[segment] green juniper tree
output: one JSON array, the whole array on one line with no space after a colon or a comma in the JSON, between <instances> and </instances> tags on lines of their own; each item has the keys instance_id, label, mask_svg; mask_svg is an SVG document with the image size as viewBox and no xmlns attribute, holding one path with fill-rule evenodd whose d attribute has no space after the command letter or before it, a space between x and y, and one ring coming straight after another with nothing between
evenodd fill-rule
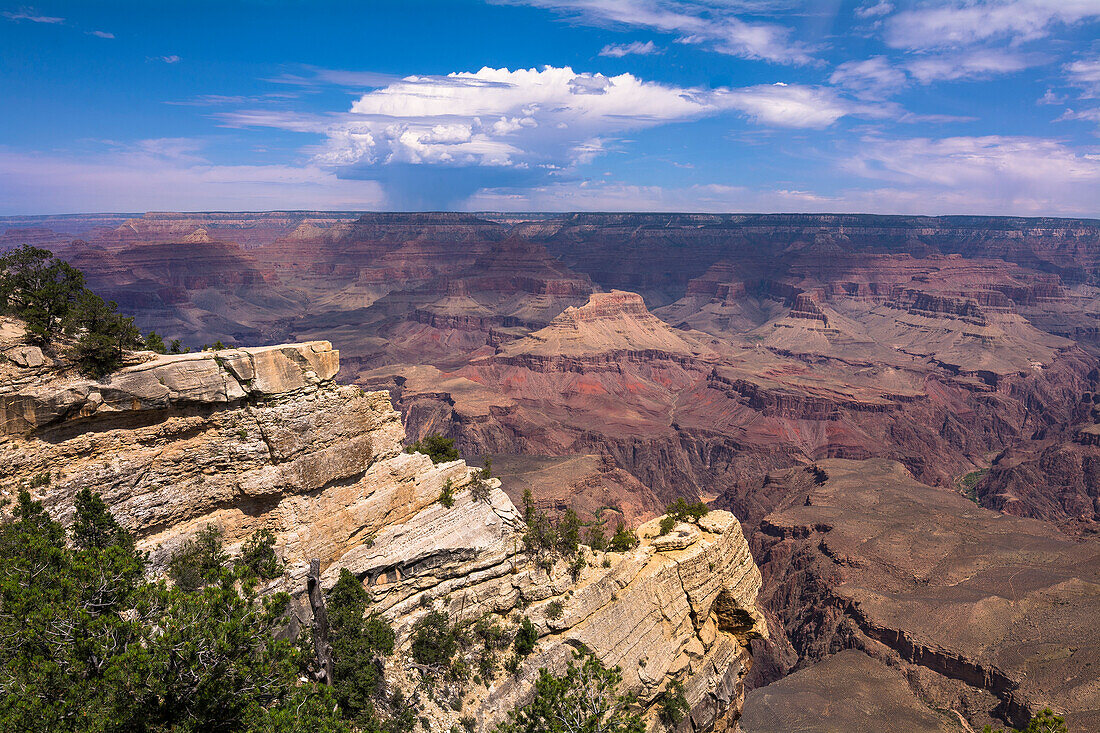
<instances>
[{"instance_id":1,"label":"green juniper tree","mask_svg":"<svg viewBox=\"0 0 1100 733\"><path fill-rule=\"evenodd\" d=\"M607 668L594 655L576 652L574 661L569 662L565 673L559 677L552 674L545 669L540 670L532 699L524 705L518 706L510 713L509 720L496 726L495 733L555 733L567 731L586 731L605 733L643 733L645 726L640 716L631 710L636 700L630 695L619 694L618 688L623 678L618 667Z\"/></svg>"},{"instance_id":2,"label":"green juniper tree","mask_svg":"<svg viewBox=\"0 0 1100 733\"><path fill-rule=\"evenodd\" d=\"M260 599L248 586L237 583L231 569L219 564L196 590L144 580L145 559L99 497L87 490L78 494L71 538L25 490L0 532L0 728L6 731L54 731L65 733L187 733L203 731L286 733L296 730L342 733L349 732L329 689L299 682L299 658L291 644L275 637L283 625L289 598L283 593Z\"/></svg>"},{"instance_id":3,"label":"green juniper tree","mask_svg":"<svg viewBox=\"0 0 1100 733\"><path fill-rule=\"evenodd\" d=\"M455 439L447 438L437 433L433 433L422 440L413 443L406 447L406 453L422 453L428 455L434 463L439 463L459 460L458 450L454 447Z\"/></svg>"},{"instance_id":4,"label":"green juniper tree","mask_svg":"<svg viewBox=\"0 0 1100 733\"><path fill-rule=\"evenodd\" d=\"M12 314L24 321L29 338L42 345L53 343L63 332L75 335L77 340L74 354L77 364L85 374L100 378L118 369L127 350L145 347L146 342L133 324L133 320L118 313L116 303L104 301L85 287L84 277L78 270L53 256L49 251L25 245L19 249L0 257L0 312ZM151 343L156 347L155 334L150 334Z\"/></svg>"},{"instance_id":5,"label":"green juniper tree","mask_svg":"<svg viewBox=\"0 0 1100 733\"><path fill-rule=\"evenodd\" d=\"M28 334L39 343L48 343L60 334L72 309L85 290L83 275L75 268L53 256L49 251L28 245L0 257L0 309L15 315L25 322Z\"/></svg>"},{"instance_id":6,"label":"green juniper tree","mask_svg":"<svg viewBox=\"0 0 1100 733\"><path fill-rule=\"evenodd\" d=\"M375 705L383 695L383 658L393 652L395 636L391 627L376 613L366 614L370 598L362 583L345 568L341 568L339 580L328 595L327 606L331 630L334 666L334 688L335 696L345 717L363 730L377 729L379 722Z\"/></svg>"}]
</instances>

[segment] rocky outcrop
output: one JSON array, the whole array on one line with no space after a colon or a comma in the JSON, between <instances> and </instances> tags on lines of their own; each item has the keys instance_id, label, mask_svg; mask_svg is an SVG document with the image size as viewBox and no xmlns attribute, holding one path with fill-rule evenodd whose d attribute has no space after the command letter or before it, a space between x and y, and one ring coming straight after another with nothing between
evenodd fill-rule
<instances>
[{"instance_id":1,"label":"rocky outcrop","mask_svg":"<svg viewBox=\"0 0 1100 733\"><path fill-rule=\"evenodd\" d=\"M637 693L642 711L655 728L658 699L673 679L682 683L692 711L685 730L736 730L750 658L748 644L768 634L755 602L761 579L739 524L731 514L715 511L696 526L677 528L675 543L657 536L656 523L641 526L642 545L624 554L583 551L588 563L578 571L563 560L547 565L524 553L522 518L494 478L483 500L468 490L473 474L463 461L434 464L426 455L403 453L404 432L386 394L335 383L339 356L327 341L147 358L100 382L72 376L57 359L44 368L20 367L3 394L4 431L0 435L0 496L8 498L27 485L61 521L70 521L74 494L87 487L97 491L150 555L152 572L162 572L173 550L208 524L220 527L230 554L257 529L271 530L287 570L275 584L302 598L309 559L321 560L323 586L331 587L345 567L369 586L377 608L397 625L399 651L386 670L392 684L413 692L418 674L407 655L409 627L431 607L445 608L454 620L476 620L488 615L513 628L518 614L528 615L538 627L539 645L513 674L467 687L462 712L424 700L424 713L440 732L471 712L485 731L529 695L540 668L562 669L577 648L588 648L608 665L622 667L626 691ZM457 493L452 507L437 502L445 482ZM301 621L308 620L308 606L300 601L293 608Z\"/></svg>"},{"instance_id":2,"label":"rocky outcrop","mask_svg":"<svg viewBox=\"0 0 1100 733\"><path fill-rule=\"evenodd\" d=\"M841 649L855 649L902 672L916 704L965 716L976 729L995 717L1021 728L1036 711L1048 705L1067 714L1071 730L1094 730L1100 720L1100 695L1091 669L1100 661L1100 648L1079 641L1094 638L1100 630L1100 548L1095 537L1074 540L1047 523L1008 516L979 507L957 493L920 484L900 464L878 459L863 461L830 460L773 476L770 490L781 497L779 509L766 517L754 542L766 582L760 601L774 633L771 641L758 645L760 670L811 668ZM817 683L844 684L844 664L824 666ZM845 728L839 722L851 711L824 712L821 730ZM762 725L755 714L753 730L782 730ZM768 700L765 686L759 700Z\"/></svg>"},{"instance_id":3,"label":"rocky outcrop","mask_svg":"<svg viewBox=\"0 0 1100 733\"><path fill-rule=\"evenodd\" d=\"M679 527L671 543L653 521L640 528L641 546L623 554L584 551L587 563L575 579L563 560L548 568L532 562L521 551L522 519L502 491L493 490L488 501L476 501L468 492L459 495L454 507L431 506L404 523L389 526L370 543L351 550L335 561L322 582L334 584L339 566L352 570L370 587L376 605L406 628L433 608L444 609L455 620L498 619L505 627L514 626L517 613L533 620L540 634L537 649L515 672L485 686L475 686L462 697L461 711L429 703L433 730L446 730L464 716L473 715L479 731L488 730L531 690L540 668L562 671L577 649L590 649L607 665L622 668L624 688L637 695L651 729L658 729L656 704L672 679L682 683L691 711L683 730L735 730L744 693L743 679L752 663L746 650L750 640L767 636L766 626L754 603L761 581L736 518L725 512L713 511L696 527ZM389 671L411 688L416 685L416 674L398 658Z\"/></svg>"},{"instance_id":4,"label":"rocky outcrop","mask_svg":"<svg viewBox=\"0 0 1100 733\"><path fill-rule=\"evenodd\" d=\"M327 341L280 346L220 350L158 358L124 368L102 381L61 376L21 385L15 382L0 388L0 435L47 432L71 421L88 420L99 426L115 417L132 417L140 413L194 406L228 404L247 399L256 400L317 385L331 380L338 370L338 354ZM4 353L13 363L29 367L43 366L42 352L33 346L14 346Z\"/></svg>"}]
</instances>

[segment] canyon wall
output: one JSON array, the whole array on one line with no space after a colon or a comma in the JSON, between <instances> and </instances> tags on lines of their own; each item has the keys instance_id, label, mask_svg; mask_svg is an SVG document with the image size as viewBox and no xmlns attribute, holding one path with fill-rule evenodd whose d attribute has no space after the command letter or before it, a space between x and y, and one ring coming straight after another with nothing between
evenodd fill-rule
<instances>
[{"instance_id":1,"label":"canyon wall","mask_svg":"<svg viewBox=\"0 0 1100 733\"><path fill-rule=\"evenodd\" d=\"M98 492L151 557L151 572L162 571L174 549L211 523L221 528L230 555L256 530L271 529L286 572L267 589L288 588L297 599L293 609L300 623L309 623L309 606L302 601L310 558L321 560L323 587L332 587L344 567L361 579L398 631L398 652L388 661L388 680L411 693L419 684L409 653L409 627L432 609L445 609L454 620L494 619L510 630L524 614L535 623L540 641L514 673L463 689L461 710L424 698L419 711L441 732L472 713L480 730L489 730L530 693L541 667L561 672L577 648L588 648L606 664L623 669L624 691L634 693L651 728L656 730L659 698L673 680L681 683L691 710L682 730L738 730L751 640L767 637L767 628L754 603L762 581L737 519L720 510L660 538L654 521L640 528L641 545L625 553L583 551L587 566L575 573L564 560L539 564L524 550L522 518L494 478L484 500L468 490L474 474L462 460L435 464L424 454L403 452L404 430L387 394L336 383L338 353L327 341L174 355L135 354L125 368L99 382L75 375L60 352L27 345L18 323L4 320L0 327L0 466L0 496L8 498L27 485L63 523L71 519L73 496L84 487ZM453 507L437 501L446 481L457 491Z\"/></svg>"}]
</instances>

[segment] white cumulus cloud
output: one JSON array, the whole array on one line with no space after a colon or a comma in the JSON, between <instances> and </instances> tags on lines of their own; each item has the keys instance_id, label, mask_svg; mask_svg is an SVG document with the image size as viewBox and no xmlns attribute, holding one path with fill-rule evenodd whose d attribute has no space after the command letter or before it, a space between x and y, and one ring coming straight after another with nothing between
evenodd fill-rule
<instances>
[{"instance_id":1,"label":"white cumulus cloud","mask_svg":"<svg viewBox=\"0 0 1100 733\"><path fill-rule=\"evenodd\" d=\"M796 128L824 128L849 115L879 116L880 110L847 98L831 88L781 84L711 89L682 87L645 81L629 73L612 76L576 72L570 67L544 67L540 69L482 69L476 72L458 72L443 76L411 76L362 95L346 114L330 117L302 116L259 110L235 112L221 116L229 123L240 126L266 126L325 134L326 140L316 152L317 162L337 166L394 164L499 167L557 170L590 160L606 151L610 142L631 131L723 113L738 114L760 125Z\"/></svg>"}]
</instances>

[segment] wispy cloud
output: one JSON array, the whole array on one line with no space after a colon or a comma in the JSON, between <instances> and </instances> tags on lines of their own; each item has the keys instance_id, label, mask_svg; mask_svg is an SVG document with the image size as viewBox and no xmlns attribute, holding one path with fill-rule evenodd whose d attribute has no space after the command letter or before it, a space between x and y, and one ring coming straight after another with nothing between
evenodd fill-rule
<instances>
[{"instance_id":1,"label":"wispy cloud","mask_svg":"<svg viewBox=\"0 0 1100 733\"><path fill-rule=\"evenodd\" d=\"M401 76L376 72L334 69L305 65L300 68L302 73L284 73L264 80L272 83L304 87L334 86L360 90L370 88L382 87L399 80Z\"/></svg>"},{"instance_id":2,"label":"wispy cloud","mask_svg":"<svg viewBox=\"0 0 1100 733\"><path fill-rule=\"evenodd\" d=\"M269 105L274 104L284 104L286 100L299 98L299 94L291 92L279 92L257 95L237 95L203 94L184 100L170 100L163 103L175 106L204 107L220 107L259 104Z\"/></svg>"},{"instance_id":3,"label":"wispy cloud","mask_svg":"<svg viewBox=\"0 0 1100 733\"><path fill-rule=\"evenodd\" d=\"M627 44L613 44L605 45L598 54L601 56L619 58L631 55L653 55L661 52L652 41L641 42L635 41Z\"/></svg>"},{"instance_id":4,"label":"wispy cloud","mask_svg":"<svg viewBox=\"0 0 1100 733\"><path fill-rule=\"evenodd\" d=\"M885 39L890 45L898 48L925 49L966 46L990 40L1007 38L1017 42L1048 36L1057 25L1068 25L1100 17L1100 4L1095 0L950 0L921 6L898 13L887 19Z\"/></svg>"},{"instance_id":5,"label":"wispy cloud","mask_svg":"<svg viewBox=\"0 0 1100 733\"><path fill-rule=\"evenodd\" d=\"M27 8L16 11L4 11L0 14L6 18L13 21L25 21L44 24L61 24L65 22L65 18L61 17L47 16L36 13L33 9Z\"/></svg>"},{"instance_id":6,"label":"wispy cloud","mask_svg":"<svg viewBox=\"0 0 1100 733\"><path fill-rule=\"evenodd\" d=\"M871 0L858 7L855 11L856 17L867 19L877 18L888 14L894 10L893 4L884 0Z\"/></svg>"},{"instance_id":7,"label":"wispy cloud","mask_svg":"<svg viewBox=\"0 0 1100 733\"><path fill-rule=\"evenodd\" d=\"M1079 59L1065 66L1070 84L1084 90L1086 98L1100 96L1100 55Z\"/></svg>"},{"instance_id":8,"label":"wispy cloud","mask_svg":"<svg viewBox=\"0 0 1100 733\"><path fill-rule=\"evenodd\" d=\"M948 53L937 55L917 57L906 62L905 66L909 73L920 83L927 84L937 81L952 81L956 80L975 81L985 79L995 75L1013 73L1046 62L1047 58L1039 55L1022 53L1014 51L991 49L982 49L972 51Z\"/></svg>"},{"instance_id":9,"label":"wispy cloud","mask_svg":"<svg viewBox=\"0 0 1100 733\"><path fill-rule=\"evenodd\" d=\"M899 93L908 85L908 78L904 71L897 68L884 56L877 56L864 60L847 61L839 65L830 77L830 83L847 88L864 97L880 99Z\"/></svg>"},{"instance_id":10,"label":"wispy cloud","mask_svg":"<svg viewBox=\"0 0 1100 733\"><path fill-rule=\"evenodd\" d=\"M54 16L48 16L37 12L32 8L25 7L19 10L0 12L0 16L15 22L21 22L23 21L40 24L59 25L70 25L64 17ZM105 39L115 39L114 34L106 31L98 30L93 30L89 31L85 31L85 34Z\"/></svg>"},{"instance_id":11,"label":"wispy cloud","mask_svg":"<svg viewBox=\"0 0 1100 733\"><path fill-rule=\"evenodd\" d=\"M181 57L177 55L164 55L162 56L154 57L154 60L161 61L167 64L176 64L181 61Z\"/></svg>"},{"instance_id":12,"label":"wispy cloud","mask_svg":"<svg viewBox=\"0 0 1100 733\"><path fill-rule=\"evenodd\" d=\"M592 24L645 28L659 32L673 34L680 43L697 45L719 53L750 59L757 59L786 64L806 64L814 62L812 48L791 39L792 29L775 23L745 20L738 16L745 12L763 12L777 4L764 2L747 3L724 0L495 0L502 3L534 6L564 13L580 21Z\"/></svg>"},{"instance_id":13,"label":"wispy cloud","mask_svg":"<svg viewBox=\"0 0 1100 733\"><path fill-rule=\"evenodd\" d=\"M15 152L0 148L0 213L12 214L43 210L43 202L49 202L49 212L178 210L182 205L194 210L306 208L375 209L388 205L381 189L375 182L342 180L336 174L315 165L217 165L197 154L202 143L180 139L142 141L131 146L114 146L96 155L78 156L30 152Z\"/></svg>"},{"instance_id":14,"label":"wispy cloud","mask_svg":"<svg viewBox=\"0 0 1100 733\"><path fill-rule=\"evenodd\" d=\"M1047 213L1066 213L1095 216L1100 213L1100 156L1079 152L1060 141L1033 137L980 136L968 137L894 139L864 138L841 169L864 178L890 182L915 196L926 195L929 200L970 197L969 211Z\"/></svg>"}]
</instances>

